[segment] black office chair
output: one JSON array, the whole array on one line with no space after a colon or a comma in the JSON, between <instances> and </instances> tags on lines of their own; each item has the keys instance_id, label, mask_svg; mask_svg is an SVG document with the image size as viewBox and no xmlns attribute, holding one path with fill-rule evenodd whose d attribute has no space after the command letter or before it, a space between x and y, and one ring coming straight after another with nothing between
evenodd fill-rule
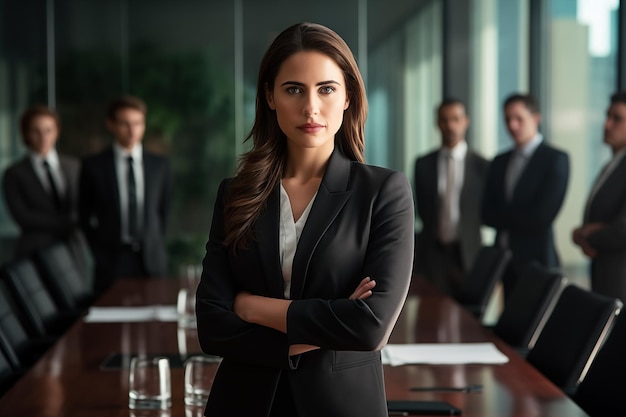
<instances>
[{"instance_id":1,"label":"black office chair","mask_svg":"<svg viewBox=\"0 0 626 417\"><path fill-rule=\"evenodd\" d=\"M83 277L89 291L93 294L93 286L95 266L94 258L88 243L82 231L76 230L67 238L65 242L80 273L81 277Z\"/></svg>"},{"instance_id":2,"label":"black office chair","mask_svg":"<svg viewBox=\"0 0 626 417\"><path fill-rule=\"evenodd\" d=\"M38 337L59 336L79 317L73 312L63 312L56 305L44 284L33 262L29 259L20 259L6 266L5 272L8 285L28 323L30 333Z\"/></svg>"},{"instance_id":3,"label":"black office chair","mask_svg":"<svg viewBox=\"0 0 626 417\"><path fill-rule=\"evenodd\" d=\"M586 412L592 417L616 416L624 414L624 397L626 393L626 379L623 374L626 369L626 315L622 314L617 317L614 326L583 379L572 396L573 400Z\"/></svg>"},{"instance_id":4,"label":"black office chair","mask_svg":"<svg viewBox=\"0 0 626 417\"><path fill-rule=\"evenodd\" d=\"M456 300L465 307L478 319L482 319L484 313L497 282L501 280L503 274L511 258L511 252L503 248L495 246L483 246L478 253L471 269L462 288L456 297Z\"/></svg>"},{"instance_id":5,"label":"black office chair","mask_svg":"<svg viewBox=\"0 0 626 417\"><path fill-rule=\"evenodd\" d=\"M14 384L21 374L20 372L15 371L7 356L4 351L0 347L0 397Z\"/></svg>"},{"instance_id":6,"label":"black office chair","mask_svg":"<svg viewBox=\"0 0 626 417\"><path fill-rule=\"evenodd\" d=\"M573 393L584 376L595 357L597 352L612 328L616 316L621 312L622 302L618 299L597 294L574 285L569 285L563 291L535 344L527 356L527 361L534 366L556 385L568 393Z\"/></svg>"},{"instance_id":7,"label":"black office chair","mask_svg":"<svg viewBox=\"0 0 626 417\"><path fill-rule=\"evenodd\" d=\"M82 276L77 266L76 261L67 245L63 242L57 242L36 252L35 260L41 272L41 275L55 302L62 310L69 311L78 311L86 309L92 302L92 294L88 286L86 277Z\"/></svg>"},{"instance_id":8,"label":"black office chair","mask_svg":"<svg viewBox=\"0 0 626 417\"><path fill-rule=\"evenodd\" d=\"M7 287L5 282L0 282L0 346L5 352L12 366L17 369L21 368L25 369L32 365L53 343L55 339L51 337L34 337L28 334L27 330L23 323L24 319L20 314L16 303Z\"/></svg>"},{"instance_id":9,"label":"black office chair","mask_svg":"<svg viewBox=\"0 0 626 417\"><path fill-rule=\"evenodd\" d=\"M519 278L493 329L494 333L525 357L529 350L533 347L561 293L567 284L567 280L560 271L550 270L537 263L532 263L522 270Z\"/></svg>"}]
</instances>

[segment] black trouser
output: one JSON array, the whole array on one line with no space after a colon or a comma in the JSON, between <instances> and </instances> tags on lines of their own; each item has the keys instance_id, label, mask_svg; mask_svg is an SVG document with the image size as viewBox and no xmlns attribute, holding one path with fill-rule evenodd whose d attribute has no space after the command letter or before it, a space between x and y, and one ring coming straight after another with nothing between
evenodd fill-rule
<instances>
[{"instance_id":1,"label":"black trouser","mask_svg":"<svg viewBox=\"0 0 626 417\"><path fill-rule=\"evenodd\" d=\"M272 408L268 417L297 417L297 413L290 385L288 376L286 375L286 371L283 371L280 376L273 403L272 404Z\"/></svg>"}]
</instances>

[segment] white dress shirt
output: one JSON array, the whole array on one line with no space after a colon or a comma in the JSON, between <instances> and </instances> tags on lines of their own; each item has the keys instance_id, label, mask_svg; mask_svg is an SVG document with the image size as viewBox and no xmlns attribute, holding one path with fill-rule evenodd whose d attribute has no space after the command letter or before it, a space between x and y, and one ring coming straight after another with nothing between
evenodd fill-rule
<instances>
[{"instance_id":1,"label":"white dress shirt","mask_svg":"<svg viewBox=\"0 0 626 417\"><path fill-rule=\"evenodd\" d=\"M48 162L53 179L60 198L64 197L66 192L66 182L62 172L57 151L53 147L44 158L40 153L33 152L29 152L29 156L33 167L38 178L47 192L52 193L51 188L44 165L44 161Z\"/></svg>"},{"instance_id":2,"label":"white dress shirt","mask_svg":"<svg viewBox=\"0 0 626 417\"><path fill-rule=\"evenodd\" d=\"M129 203L128 198L128 157L132 155L133 161L133 169L136 187L137 209L137 220L139 230L142 230L143 222L145 187L143 165L143 150L141 144L136 145L130 152L114 142L113 147L115 166L119 196L121 221L121 238L123 242L132 243L128 228L128 207Z\"/></svg>"},{"instance_id":3,"label":"white dress shirt","mask_svg":"<svg viewBox=\"0 0 626 417\"><path fill-rule=\"evenodd\" d=\"M280 219L279 242L280 258L284 283L284 295L286 299L290 299L290 294L293 260L298 242L314 201L317 192L313 197L298 220L294 222L294 219L288 194L281 183L280 188Z\"/></svg>"},{"instance_id":4,"label":"white dress shirt","mask_svg":"<svg viewBox=\"0 0 626 417\"><path fill-rule=\"evenodd\" d=\"M438 193L441 201L446 191L447 178L448 174L447 167L448 158L451 157L454 164L454 179L453 188L451 196L450 217L449 221L451 226L450 234L445 239L446 243L457 240L457 233L460 216L460 196L464 181L464 174L465 158L467 154L468 147L466 141L462 140L452 149L442 147L438 154Z\"/></svg>"}]
</instances>

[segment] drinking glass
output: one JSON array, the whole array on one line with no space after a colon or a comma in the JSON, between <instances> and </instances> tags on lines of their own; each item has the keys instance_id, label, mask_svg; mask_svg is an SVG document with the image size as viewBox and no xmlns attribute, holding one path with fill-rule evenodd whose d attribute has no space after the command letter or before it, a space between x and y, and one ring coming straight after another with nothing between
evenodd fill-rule
<instances>
[{"instance_id":1,"label":"drinking glass","mask_svg":"<svg viewBox=\"0 0 626 417\"><path fill-rule=\"evenodd\" d=\"M140 357L133 357L130 364L129 385L129 409L169 409L171 406L171 387L170 366L168 358L164 357L156 357L152 358Z\"/></svg>"},{"instance_id":2,"label":"drinking glass","mask_svg":"<svg viewBox=\"0 0 626 417\"><path fill-rule=\"evenodd\" d=\"M187 288L181 288L178 293L177 302L178 326L185 328L196 328L197 326L195 310L195 306L196 298L195 289Z\"/></svg>"},{"instance_id":3,"label":"drinking glass","mask_svg":"<svg viewBox=\"0 0 626 417\"><path fill-rule=\"evenodd\" d=\"M215 358L199 355L189 356L185 363L184 376L184 401L186 405L193 406L204 406L209 396L217 369L220 361Z\"/></svg>"}]
</instances>

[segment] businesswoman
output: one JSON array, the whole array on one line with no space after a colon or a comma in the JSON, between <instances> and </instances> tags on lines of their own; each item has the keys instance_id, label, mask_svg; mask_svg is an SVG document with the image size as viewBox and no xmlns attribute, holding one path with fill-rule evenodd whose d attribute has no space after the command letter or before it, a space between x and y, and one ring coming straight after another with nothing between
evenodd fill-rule
<instances>
[{"instance_id":1,"label":"businesswoman","mask_svg":"<svg viewBox=\"0 0 626 417\"><path fill-rule=\"evenodd\" d=\"M59 135L60 125L57 113L45 106L36 105L27 109L23 114L20 121L20 127L23 141L28 150L28 154L7 168L3 177L3 188L5 201L11 214L21 231L15 247L15 257L27 256L39 249L59 240L68 238L76 229L77 219L77 188L79 165L78 159L58 153L55 147Z\"/></svg>"},{"instance_id":2,"label":"businesswoman","mask_svg":"<svg viewBox=\"0 0 626 417\"><path fill-rule=\"evenodd\" d=\"M197 297L198 336L204 353L223 356L207 405L206 416L221 416L387 416L387 411L380 350L385 345L407 295L412 267L414 219L411 189L405 174L363 164L364 130L367 108L364 85L355 60L346 43L333 31L317 24L303 23L289 27L277 36L262 60L258 79L255 122L249 137L253 139L252 149L241 157L235 177L220 184Z\"/></svg>"}]
</instances>

